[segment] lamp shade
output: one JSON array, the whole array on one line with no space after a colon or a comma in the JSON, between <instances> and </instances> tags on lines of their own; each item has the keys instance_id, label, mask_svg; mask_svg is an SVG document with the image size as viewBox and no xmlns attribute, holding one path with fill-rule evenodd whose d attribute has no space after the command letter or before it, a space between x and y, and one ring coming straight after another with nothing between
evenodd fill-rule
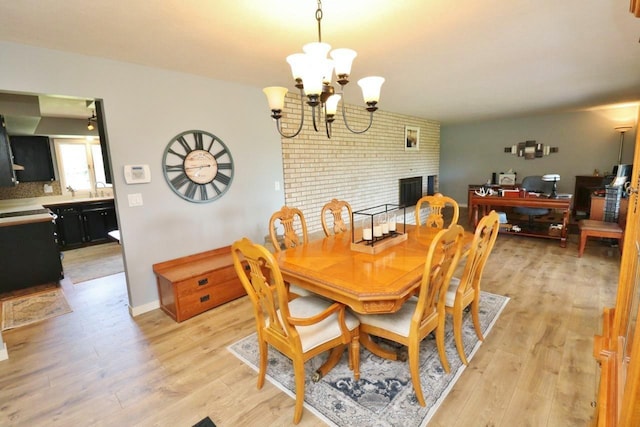
<instances>
[{"instance_id":1,"label":"lamp shade","mask_svg":"<svg viewBox=\"0 0 640 427\"><path fill-rule=\"evenodd\" d=\"M558 174L547 174L542 176L542 180L545 181L559 181L560 179L560 175Z\"/></svg>"},{"instance_id":2,"label":"lamp shade","mask_svg":"<svg viewBox=\"0 0 640 427\"><path fill-rule=\"evenodd\" d=\"M341 98L341 95L337 94L333 94L335 95L330 96L325 103L326 110L326 114L328 114L335 115L337 111L337 107L339 102Z\"/></svg>"},{"instance_id":3,"label":"lamp shade","mask_svg":"<svg viewBox=\"0 0 640 427\"><path fill-rule=\"evenodd\" d=\"M358 54L352 49L340 48L332 50L330 55L334 62L335 72L336 76L345 75L347 76L350 75L353 61Z\"/></svg>"},{"instance_id":4,"label":"lamp shade","mask_svg":"<svg viewBox=\"0 0 640 427\"><path fill-rule=\"evenodd\" d=\"M288 91L288 89L284 87L264 87L263 91L267 97L270 110L282 110L284 107L285 96Z\"/></svg>"},{"instance_id":5,"label":"lamp shade","mask_svg":"<svg viewBox=\"0 0 640 427\"><path fill-rule=\"evenodd\" d=\"M301 81L308 62L307 59L307 55L301 53L298 53L287 56L286 60L290 66L293 78L295 80L300 79Z\"/></svg>"},{"instance_id":6,"label":"lamp shade","mask_svg":"<svg viewBox=\"0 0 640 427\"><path fill-rule=\"evenodd\" d=\"M381 87L385 80L383 77L375 76L371 76L363 78L358 81L358 85L361 87L363 94L364 101L367 103L377 103L379 100Z\"/></svg>"},{"instance_id":7,"label":"lamp shade","mask_svg":"<svg viewBox=\"0 0 640 427\"><path fill-rule=\"evenodd\" d=\"M303 46L303 51L308 55L318 58L326 58L331 48L330 44L319 42L311 42L313 43L308 43Z\"/></svg>"}]
</instances>

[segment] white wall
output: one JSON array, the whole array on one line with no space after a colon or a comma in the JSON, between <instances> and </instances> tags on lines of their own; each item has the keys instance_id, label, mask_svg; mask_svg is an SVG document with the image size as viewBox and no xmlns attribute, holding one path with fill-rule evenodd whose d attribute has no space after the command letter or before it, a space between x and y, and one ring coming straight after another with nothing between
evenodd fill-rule
<instances>
[{"instance_id":1,"label":"white wall","mask_svg":"<svg viewBox=\"0 0 640 427\"><path fill-rule=\"evenodd\" d=\"M274 190L274 181L283 181L280 139L273 127L261 88L238 85L185 74L90 57L8 43L0 43L2 70L0 74L0 90L73 96L103 99L119 221L123 243L130 304L134 313L157 306L158 295L151 264L227 245L244 236L262 242L266 233L269 215L284 204L284 192ZM221 198L210 203L200 204L189 203L173 193L165 182L161 165L163 152L170 139L181 131L199 129L211 132L223 140L231 152L235 165L234 179L228 192ZM129 185L124 183L122 170L124 164L150 164L152 179L151 184ZM129 207L127 194L140 193L145 204L141 207Z\"/></svg>"},{"instance_id":2,"label":"white wall","mask_svg":"<svg viewBox=\"0 0 640 427\"><path fill-rule=\"evenodd\" d=\"M491 178L492 172L505 172L511 168L517 173L518 183L527 175L541 175L556 172L562 176L558 184L558 192L574 193L575 175L591 175L596 168L602 173L610 171L618 159L620 134L613 129L620 124L634 123L634 129L626 133L622 163L631 163L633 159L633 148L637 126L636 122L638 108L634 107L613 108L579 112L489 121L456 125L442 125L441 134L440 190L466 206L468 184L484 184ZM532 140L559 148L559 152L545 157L528 160L504 152L504 148L527 140Z\"/></svg>"}]
</instances>

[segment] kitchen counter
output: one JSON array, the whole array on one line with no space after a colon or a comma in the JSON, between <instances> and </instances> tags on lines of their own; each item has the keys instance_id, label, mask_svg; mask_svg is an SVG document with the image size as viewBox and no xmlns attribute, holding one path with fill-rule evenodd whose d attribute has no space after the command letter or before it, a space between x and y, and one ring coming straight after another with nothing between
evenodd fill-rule
<instances>
[{"instance_id":1,"label":"kitchen counter","mask_svg":"<svg viewBox=\"0 0 640 427\"><path fill-rule=\"evenodd\" d=\"M54 196L50 197L46 197L19 199L0 200L0 227L7 226L38 222L51 221L53 217L51 212L43 206L51 206L104 201L112 201L114 197L79 197Z\"/></svg>"}]
</instances>

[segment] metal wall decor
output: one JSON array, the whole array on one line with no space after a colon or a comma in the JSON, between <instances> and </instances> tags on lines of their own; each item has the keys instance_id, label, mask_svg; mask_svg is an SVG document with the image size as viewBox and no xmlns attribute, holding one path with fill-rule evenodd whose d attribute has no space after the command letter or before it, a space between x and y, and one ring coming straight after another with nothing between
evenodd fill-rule
<instances>
[{"instance_id":1,"label":"metal wall decor","mask_svg":"<svg viewBox=\"0 0 640 427\"><path fill-rule=\"evenodd\" d=\"M509 147L504 147L504 152L507 153L513 154L519 157L523 157L527 160L531 159L540 158L550 154L559 152L559 147L552 147L539 143L534 140L528 140L524 142L520 142Z\"/></svg>"}]
</instances>

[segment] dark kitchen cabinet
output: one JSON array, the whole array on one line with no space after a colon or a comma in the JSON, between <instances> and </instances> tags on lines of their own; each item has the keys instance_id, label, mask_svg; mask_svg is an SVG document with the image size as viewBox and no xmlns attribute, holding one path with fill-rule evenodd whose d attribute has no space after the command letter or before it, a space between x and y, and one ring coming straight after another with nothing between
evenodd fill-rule
<instances>
[{"instance_id":1,"label":"dark kitchen cabinet","mask_svg":"<svg viewBox=\"0 0 640 427\"><path fill-rule=\"evenodd\" d=\"M16 183L15 171L13 169L13 158L10 144L5 125L4 117L0 114L0 187L13 187Z\"/></svg>"},{"instance_id":2,"label":"dark kitchen cabinet","mask_svg":"<svg viewBox=\"0 0 640 427\"><path fill-rule=\"evenodd\" d=\"M0 293L26 288L32 286L59 281L63 276L63 270L60 256L60 252L55 240L55 226L52 219L38 222L4 226L0 227L0 272Z\"/></svg>"},{"instance_id":3,"label":"dark kitchen cabinet","mask_svg":"<svg viewBox=\"0 0 640 427\"><path fill-rule=\"evenodd\" d=\"M50 146L49 138L44 136L10 136L10 143L14 159L14 162L24 167L24 170L15 171L18 182L54 181L55 177Z\"/></svg>"},{"instance_id":4,"label":"dark kitchen cabinet","mask_svg":"<svg viewBox=\"0 0 640 427\"><path fill-rule=\"evenodd\" d=\"M108 232L118 229L115 206L113 201L98 201L94 202L86 202L47 206L57 215L56 222L58 241L58 245L64 250L101 243L109 241Z\"/></svg>"}]
</instances>

